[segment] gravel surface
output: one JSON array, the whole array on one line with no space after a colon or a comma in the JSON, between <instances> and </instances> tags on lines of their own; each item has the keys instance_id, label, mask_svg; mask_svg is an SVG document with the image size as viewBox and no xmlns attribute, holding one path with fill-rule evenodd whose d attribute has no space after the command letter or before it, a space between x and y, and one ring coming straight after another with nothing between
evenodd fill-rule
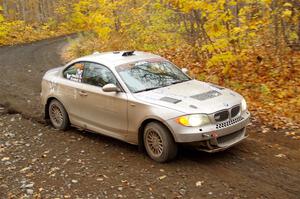
<instances>
[{"instance_id":1,"label":"gravel surface","mask_svg":"<svg viewBox=\"0 0 300 199\"><path fill-rule=\"evenodd\" d=\"M175 161L165 164L155 163L136 147L98 134L82 131L72 128L66 132L58 131L44 123L41 114L41 107L39 103L40 82L43 74L48 69L61 65L60 54L62 49L68 42L68 38L63 37L24 45L0 48L0 85L1 89L0 98L0 198L118 198L282 198L299 198L300 192L300 142L284 135L288 130L274 130L263 125L254 119L248 129L250 137L239 145L220 153L212 154L201 152L181 146L178 157Z\"/></svg>"}]
</instances>

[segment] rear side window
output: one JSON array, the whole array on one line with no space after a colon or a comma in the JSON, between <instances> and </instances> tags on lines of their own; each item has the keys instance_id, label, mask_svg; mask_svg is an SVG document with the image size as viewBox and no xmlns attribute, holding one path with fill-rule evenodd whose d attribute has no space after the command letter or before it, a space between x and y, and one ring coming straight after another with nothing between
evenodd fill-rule
<instances>
[{"instance_id":1,"label":"rear side window","mask_svg":"<svg viewBox=\"0 0 300 199\"><path fill-rule=\"evenodd\" d=\"M67 68L63 73L63 76L67 79L77 82L82 82L83 73L84 69L84 63L83 63L79 62L81 63L76 63Z\"/></svg>"},{"instance_id":2,"label":"rear side window","mask_svg":"<svg viewBox=\"0 0 300 199\"><path fill-rule=\"evenodd\" d=\"M117 81L113 73L106 67L102 65L93 63L86 63L85 66L82 82L92 85L102 87L107 84L111 83L117 85Z\"/></svg>"}]
</instances>

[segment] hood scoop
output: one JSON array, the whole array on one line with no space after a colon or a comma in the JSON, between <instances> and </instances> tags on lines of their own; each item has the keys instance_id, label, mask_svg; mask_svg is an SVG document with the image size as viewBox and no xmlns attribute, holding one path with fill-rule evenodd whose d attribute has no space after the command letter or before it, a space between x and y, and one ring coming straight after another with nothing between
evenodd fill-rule
<instances>
[{"instance_id":1,"label":"hood scoop","mask_svg":"<svg viewBox=\"0 0 300 199\"><path fill-rule=\"evenodd\" d=\"M213 90L203 93L191 96L191 98L192 98L202 101L216 97L221 95L221 93L217 91Z\"/></svg>"},{"instance_id":2,"label":"hood scoop","mask_svg":"<svg viewBox=\"0 0 300 199\"><path fill-rule=\"evenodd\" d=\"M183 100L180 100L168 97L164 97L159 100L171 103L176 104L182 101Z\"/></svg>"}]
</instances>

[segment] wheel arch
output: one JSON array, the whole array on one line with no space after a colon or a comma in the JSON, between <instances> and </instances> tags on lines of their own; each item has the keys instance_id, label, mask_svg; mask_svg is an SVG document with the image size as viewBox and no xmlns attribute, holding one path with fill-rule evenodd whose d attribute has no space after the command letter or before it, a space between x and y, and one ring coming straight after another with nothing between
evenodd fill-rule
<instances>
[{"instance_id":1,"label":"wheel arch","mask_svg":"<svg viewBox=\"0 0 300 199\"><path fill-rule=\"evenodd\" d=\"M60 102L61 103L62 103L58 98L51 96L53 97L50 97L48 98L44 107L44 118L46 119L50 119L49 112L49 107L50 103L52 100L56 100Z\"/></svg>"},{"instance_id":2,"label":"wheel arch","mask_svg":"<svg viewBox=\"0 0 300 199\"><path fill-rule=\"evenodd\" d=\"M156 118L148 118L144 120L141 124L138 130L138 144L139 150L144 151L145 147L144 146L143 136L144 130L147 124L151 123L152 122L156 122L162 125L168 129L171 135L175 142L175 137L174 137L172 129L170 128L168 124L167 124L161 120Z\"/></svg>"}]
</instances>

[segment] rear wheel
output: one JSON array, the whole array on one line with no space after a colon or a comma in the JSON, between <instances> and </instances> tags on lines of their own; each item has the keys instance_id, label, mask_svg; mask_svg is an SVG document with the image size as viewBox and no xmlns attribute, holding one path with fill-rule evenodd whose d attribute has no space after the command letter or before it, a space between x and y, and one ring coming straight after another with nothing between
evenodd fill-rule
<instances>
[{"instance_id":1,"label":"rear wheel","mask_svg":"<svg viewBox=\"0 0 300 199\"><path fill-rule=\"evenodd\" d=\"M158 162L166 162L171 160L175 158L177 154L178 148L177 150L177 145L174 140L169 130L163 125L157 122L152 122L147 125L146 126L144 130L144 135L143 137L145 148L149 156L154 160Z\"/></svg>"},{"instance_id":2,"label":"rear wheel","mask_svg":"<svg viewBox=\"0 0 300 199\"><path fill-rule=\"evenodd\" d=\"M65 130L68 128L69 124L69 120L68 115L65 109L61 103L57 100L53 100L50 102L49 109L49 115L51 123L55 128L61 130Z\"/></svg>"}]
</instances>

